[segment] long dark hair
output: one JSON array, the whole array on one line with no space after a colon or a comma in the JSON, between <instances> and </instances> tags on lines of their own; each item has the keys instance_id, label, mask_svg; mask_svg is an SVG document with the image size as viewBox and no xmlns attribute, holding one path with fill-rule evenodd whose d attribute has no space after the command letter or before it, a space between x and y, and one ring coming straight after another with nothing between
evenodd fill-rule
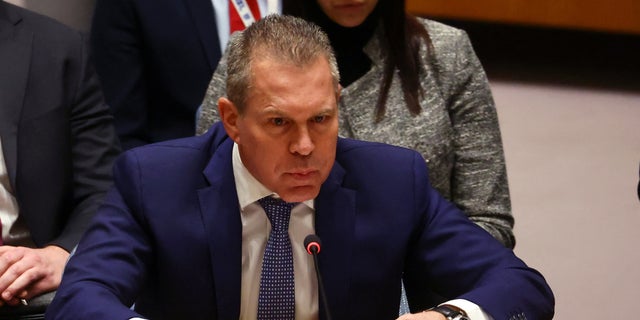
<instances>
[{"instance_id":1,"label":"long dark hair","mask_svg":"<svg viewBox=\"0 0 640 320\"><path fill-rule=\"evenodd\" d=\"M411 114L416 115L420 113L421 109L419 101L424 89L420 85L420 75L417 70L421 62L419 51L421 44L425 42L428 47L428 54L432 53L431 39L428 32L414 16L407 14L404 0L379 0L377 6L381 16L381 24L383 31L382 48L388 58L385 62L382 80L380 84L380 93L376 106L376 122L381 121L385 114L385 107L394 73L397 68L405 100ZM317 0L283 0L283 13L309 19L309 2Z\"/></svg>"}]
</instances>

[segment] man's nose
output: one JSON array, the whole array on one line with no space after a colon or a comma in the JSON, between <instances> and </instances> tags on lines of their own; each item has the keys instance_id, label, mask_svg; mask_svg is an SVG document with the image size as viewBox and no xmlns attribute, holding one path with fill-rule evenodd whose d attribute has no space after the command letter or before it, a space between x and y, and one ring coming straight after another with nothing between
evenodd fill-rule
<instances>
[{"instance_id":1,"label":"man's nose","mask_svg":"<svg viewBox=\"0 0 640 320\"><path fill-rule=\"evenodd\" d=\"M297 131L293 140L290 146L290 152L295 153L305 156L309 155L313 151L315 147L308 129L307 127L300 127Z\"/></svg>"}]
</instances>

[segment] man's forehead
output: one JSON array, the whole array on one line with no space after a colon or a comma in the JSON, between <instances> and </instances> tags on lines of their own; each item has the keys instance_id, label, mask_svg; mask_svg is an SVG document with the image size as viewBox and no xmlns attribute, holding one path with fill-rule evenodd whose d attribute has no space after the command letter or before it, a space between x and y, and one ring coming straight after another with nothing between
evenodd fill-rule
<instances>
[{"instance_id":1,"label":"man's forehead","mask_svg":"<svg viewBox=\"0 0 640 320\"><path fill-rule=\"evenodd\" d=\"M320 84L328 83L333 86L333 77L327 60L319 57L305 63L295 63L291 61L286 61L281 59L261 58L252 62L251 67L251 80L248 88L251 89L257 86L270 87L286 86L292 89L301 88L311 83Z\"/></svg>"},{"instance_id":2,"label":"man's forehead","mask_svg":"<svg viewBox=\"0 0 640 320\"><path fill-rule=\"evenodd\" d=\"M319 61L322 60L326 61L328 66L328 58L319 53L315 53L306 55L297 55L292 52L296 49L292 48L290 53L286 52L277 52L265 46L259 46L252 52L250 60L252 69L257 65L273 65L285 67L295 67L303 69L315 64Z\"/></svg>"},{"instance_id":3,"label":"man's forehead","mask_svg":"<svg viewBox=\"0 0 640 320\"><path fill-rule=\"evenodd\" d=\"M273 64L256 68L258 72L254 75L254 80L249 88L248 94L247 107L262 114L268 114L281 117L303 119L308 119L318 116L335 114L337 110L337 96L330 72L319 71L323 66L316 63L312 66L300 68L296 66Z\"/></svg>"}]
</instances>

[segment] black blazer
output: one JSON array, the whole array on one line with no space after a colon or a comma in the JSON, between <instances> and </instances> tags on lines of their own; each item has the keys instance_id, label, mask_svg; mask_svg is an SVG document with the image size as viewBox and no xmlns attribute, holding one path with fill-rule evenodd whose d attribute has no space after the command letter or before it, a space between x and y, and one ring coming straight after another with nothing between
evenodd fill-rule
<instances>
[{"instance_id":1,"label":"black blazer","mask_svg":"<svg viewBox=\"0 0 640 320\"><path fill-rule=\"evenodd\" d=\"M111 171L112 163L119 150L110 113L104 102L95 74L88 61L88 45L81 34L51 19L4 2L0 1L0 133L5 160L13 189L20 208L20 216L24 218L36 245L40 247L53 243L70 251L79 240L111 182Z\"/></svg>"},{"instance_id":2,"label":"black blazer","mask_svg":"<svg viewBox=\"0 0 640 320\"><path fill-rule=\"evenodd\" d=\"M102 83L106 99L114 114L116 130L125 149L153 142L195 135L195 113L202 101L210 79L221 55L214 12L211 0L97 0L93 21L91 42L96 68Z\"/></svg>"}]
</instances>

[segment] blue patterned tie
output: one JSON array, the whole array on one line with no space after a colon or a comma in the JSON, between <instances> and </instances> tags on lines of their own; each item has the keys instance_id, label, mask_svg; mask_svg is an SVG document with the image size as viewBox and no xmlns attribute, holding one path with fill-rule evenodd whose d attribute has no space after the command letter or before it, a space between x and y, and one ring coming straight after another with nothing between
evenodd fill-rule
<instances>
[{"instance_id":1,"label":"blue patterned tie","mask_svg":"<svg viewBox=\"0 0 640 320\"><path fill-rule=\"evenodd\" d=\"M293 259L291 245L288 233L288 228L291 210L297 203L287 203L280 199L266 197L257 201L264 209L271 224L271 231L267 243L264 255L258 300L258 320L276 319L280 320L289 319L294 319L295 311L295 296Z\"/></svg>"}]
</instances>

